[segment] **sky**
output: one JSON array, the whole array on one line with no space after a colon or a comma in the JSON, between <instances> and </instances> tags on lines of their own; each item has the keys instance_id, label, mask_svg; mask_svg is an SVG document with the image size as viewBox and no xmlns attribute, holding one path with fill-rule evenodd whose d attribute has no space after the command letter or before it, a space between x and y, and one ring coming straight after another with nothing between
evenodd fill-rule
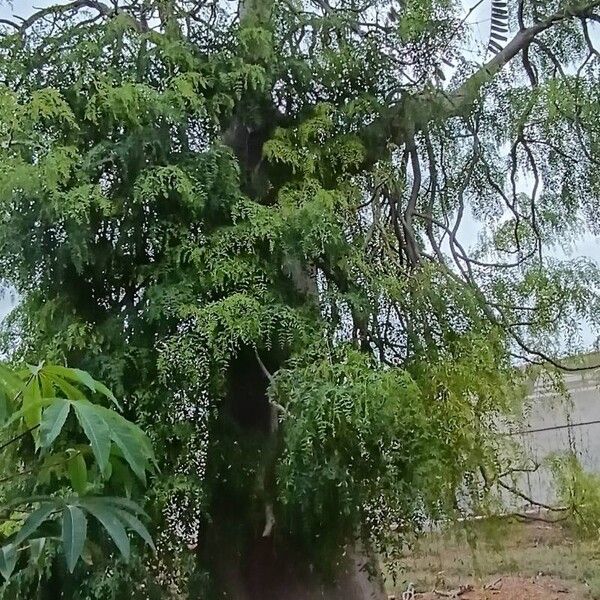
<instances>
[{"instance_id":1,"label":"sky","mask_svg":"<svg viewBox=\"0 0 600 600\"><path fill-rule=\"evenodd\" d=\"M21 16L27 16L34 6L38 8L63 2L52 0L12 0L12 2L5 0L0 0L0 18L10 18L15 14ZM480 40L486 40L489 33L490 20L489 20L491 0L483 0L469 16L468 22L472 25L475 43ZM570 257L584 256L600 262L600 237L587 234L573 247ZM469 218L461 228L462 239L466 247L471 246L476 240L481 227L475 220ZM2 294L0 290L0 319L2 319L15 304L16 300L14 295L8 290ZM462 0L466 13L473 6L477 4L477 0ZM477 49L475 59L483 59L483 52Z\"/></svg>"}]
</instances>

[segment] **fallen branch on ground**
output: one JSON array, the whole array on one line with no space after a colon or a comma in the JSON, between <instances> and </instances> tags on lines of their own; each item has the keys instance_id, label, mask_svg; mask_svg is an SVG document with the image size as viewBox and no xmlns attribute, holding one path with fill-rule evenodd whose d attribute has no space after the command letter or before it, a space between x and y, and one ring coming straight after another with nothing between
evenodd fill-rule
<instances>
[{"instance_id":1,"label":"fallen branch on ground","mask_svg":"<svg viewBox=\"0 0 600 600\"><path fill-rule=\"evenodd\" d=\"M433 591L436 595L449 598L458 598L464 594L469 592L473 590L473 586L469 584L467 585L462 585L458 588L454 590L450 591L443 591L434 589Z\"/></svg>"},{"instance_id":2,"label":"fallen branch on ground","mask_svg":"<svg viewBox=\"0 0 600 600\"><path fill-rule=\"evenodd\" d=\"M503 578L499 576L499 578L494 581L494 582L486 584L483 589L486 590L496 591L502 588L501 583Z\"/></svg>"}]
</instances>

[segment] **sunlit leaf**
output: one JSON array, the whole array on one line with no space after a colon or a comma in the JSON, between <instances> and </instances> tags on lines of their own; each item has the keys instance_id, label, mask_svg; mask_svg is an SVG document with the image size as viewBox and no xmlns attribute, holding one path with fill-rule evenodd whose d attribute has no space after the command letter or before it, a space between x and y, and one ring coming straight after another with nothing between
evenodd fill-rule
<instances>
[{"instance_id":1,"label":"sunlit leaf","mask_svg":"<svg viewBox=\"0 0 600 600\"><path fill-rule=\"evenodd\" d=\"M24 388L24 382L10 369L4 365L0 364L0 385L11 399L14 399L17 394Z\"/></svg>"},{"instance_id":2,"label":"sunlit leaf","mask_svg":"<svg viewBox=\"0 0 600 600\"><path fill-rule=\"evenodd\" d=\"M41 409L43 398L42 400L40 388L35 380L31 380L23 392L23 414L26 425L30 428L39 425L41 418Z\"/></svg>"},{"instance_id":3,"label":"sunlit leaf","mask_svg":"<svg viewBox=\"0 0 600 600\"><path fill-rule=\"evenodd\" d=\"M78 388L62 377L56 376L50 372L46 371L46 377L51 380L53 384L54 384L64 393L66 398L77 401L86 400L85 394ZM50 367L46 367L47 369Z\"/></svg>"},{"instance_id":4,"label":"sunlit leaf","mask_svg":"<svg viewBox=\"0 0 600 600\"><path fill-rule=\"evenodd\" d=\"M27 408L22 408L17 411L13 412L8 420L4 423L4 427L7 427L24 418L28 411L37 410L39 409L41 415L42 408L51 405L57 398L38 398L40 399L30 402L27 406Z\"/></svg>"},{"instance_id":5,"label":"sunlit leaf","mask_svg":"<svg viewBox=\"0 0 600 600\"><path fill-rule=\"evenodd\" d=\"M42 373L40 373L39 377L39 381L41 392L42 398L49 398L55 396L54 389L51 379Z\"/></svg>"},{"instance_id":6,"label":"sunlit leaf","mask_svg":"<svg viewBox=\"0 0 600 600\"><path fill-rule=\"evenodd\" d=\"M0 426L2 426L6 420L8 416L9 412L7 396L5 390L0 390Z\"/></svg>"},{"instance_id":7,"label":"sunlit leaf","mask_svg":"<svg viewBox=\"0 0 600 600\"><path fill-rule=\"evenodd\" d=\"M90 374L83 370L53 365L44 366L43 372L44 374L53 376L54 381L65 390L68 389L71 397L74 393L73 388L69 382L78 383L87 387L90 391L99 393L103 395L113 402L116 406L120 408L119 404L113 393L102 383L94 379ZM71 398L74 399L81 399L79 398Z\"/></svg>"},{"instance_id":8,"label":"sunlit leaf","mask_svg":"<svg viewBox=\"0 0 600 600\"><path fill-rule=\"evenodd\" d=\"M40 443L43 448L47 447L52 444L60 433L69 414L71 404L68 400L60 399L55 399L52 404L43 411L39 430L40 436Z\"/></svg>"}]
</instances>

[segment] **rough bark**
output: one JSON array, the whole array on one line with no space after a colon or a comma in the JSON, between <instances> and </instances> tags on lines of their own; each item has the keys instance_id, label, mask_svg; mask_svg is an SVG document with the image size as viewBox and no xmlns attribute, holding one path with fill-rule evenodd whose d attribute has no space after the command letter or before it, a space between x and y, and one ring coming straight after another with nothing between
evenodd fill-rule
<instances>
[{"instance_id":1,"label":"rough bark","mask_svg":"<svg viewBox=\"0 0 600 600\"><path fill-rule=\"evenodd\" d=\"M224 540L214 565L215 582L218 591L216 597L232 600L384 600L386 596L381 576L377 574L370 576L374 562L363 553L351 548L346 549L344 560L339 566L331 578L323 579L318 570L302 553L293 551L293 544L280 540L275 541L273 537L261 538L256 539L242 550L236 550Z\"/></svg>"}]
</instances>

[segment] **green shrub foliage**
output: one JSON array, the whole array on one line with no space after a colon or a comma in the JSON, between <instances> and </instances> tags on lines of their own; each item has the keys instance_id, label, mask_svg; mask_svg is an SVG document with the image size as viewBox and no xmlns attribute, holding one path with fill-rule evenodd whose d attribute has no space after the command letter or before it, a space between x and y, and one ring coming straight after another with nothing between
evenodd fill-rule
<instances>
[{"instance_id":1,"label":"green shrub foliage","mask_svg":"<svg viewBox=\"0 0 600 600\"><path fill-rule=\"evenodd\" d=\"M281 547L297 544L335 564L345 545L359 538L384 550L429 519L453 515L458 506L475 506L492 479L501 473L507 439L495 435L500 422L514 411L523 392L515 360L554 364L557 350L578 347L582 323L597 323L598 270L589 260L556 258L581 232L598 230L598 56L587 28L600 17L596 2L508 2L510 28L525 31L482 66L461 51L469 34L461 3L445 0L370 3L246 0L238 6L189 0L79 1L37 11L28 20L3 21L0 43L0 275L20 298L4 329L4 347L14 360L44 359L85 370L106 383L122 401L125 416L150 433L160 469L146 495L158 552L154 559L135 552L129 567L92 567L85 577L70 579L74 597L113 598L136 592L158 597L197 597L212 571L210 544L227 530L232 547L241 548L263 532ZM80 413L66 400L49 408L55 421ZM129 456L120 450L138 477L144 470L144 452ZM463 241L468 229L480 229L479 240ZM93 445L101 471L107 455ZM122 447L113 428L110 447ZM82 521L74 508L68 518Z\"/></svg>"}]
</instances>

